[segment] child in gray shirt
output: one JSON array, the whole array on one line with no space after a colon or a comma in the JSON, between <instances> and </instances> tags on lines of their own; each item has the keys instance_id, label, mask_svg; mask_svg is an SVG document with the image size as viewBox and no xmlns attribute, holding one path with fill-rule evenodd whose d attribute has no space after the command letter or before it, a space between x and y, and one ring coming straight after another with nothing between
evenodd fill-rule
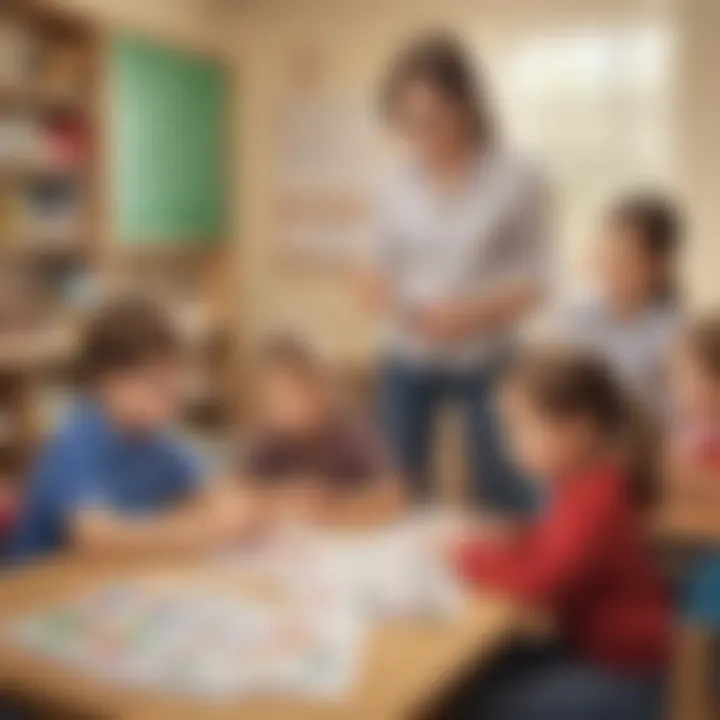
<instances>
[{"instance_id":1,"label":"child in gray shirt","mask_svg":"<svg viewBox=\"0 0 720 720\"><path fill-rule=\"evenodd\" d=\"M682 234L680 214L675 205L666 198L653 195L638 195L620 199L610 207L604 219L596 259L596 267L599 295L595 302L572 308L562 322L563 332L567 338L589 346L602 353L636 394L646 399L656 408L663 405L663 377L668 350L680 319L680 311L676 285L676 261Z\"/></svg>"}]
</instances>

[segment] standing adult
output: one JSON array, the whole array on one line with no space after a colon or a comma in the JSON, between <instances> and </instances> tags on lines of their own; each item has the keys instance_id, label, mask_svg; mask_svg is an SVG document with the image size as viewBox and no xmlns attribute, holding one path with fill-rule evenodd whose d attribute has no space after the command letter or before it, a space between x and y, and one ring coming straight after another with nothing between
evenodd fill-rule
<instances>
[{"instance_id":1,"label":"standing adult","mask_svg":"<svg viewBox=\"0 0 720 720\"><path fill-rule=\"evenodd\" d=\"M392 62L382 94L384 117L390 129L405 143L406 156L378 197L376 243L364 286L367 299L390 320L382 393L382 407L389 440L420 497L429 490L428 463L434 421L441 404L451 400L463 406L475 497L495 509L514 511L526 509L532 496L504 462L493 412L492 382L519 322L535 308L542 295L547 265L546 193L538 174L502 143L474 64L460 42L450 35L417 38Z\"/></svg>"}]
</instances>

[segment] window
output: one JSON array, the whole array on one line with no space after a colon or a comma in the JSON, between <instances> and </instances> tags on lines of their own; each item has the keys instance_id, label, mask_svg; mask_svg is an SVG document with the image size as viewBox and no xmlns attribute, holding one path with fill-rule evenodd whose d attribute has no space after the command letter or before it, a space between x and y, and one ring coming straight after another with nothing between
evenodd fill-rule
<instances>
[{"instance_id":1,"label":"window","mask_svg":"<svg viewBox=\"0 0 720 720\"><path fill-rule=\"evenodd\" d=\"M562 260L572 268L581 262L599 210L608 198L629 188L658 184L664 188L671 182L673 158L670 100L673 53L671 32L664 26L578 30L515 40L492 56L491 78L509 134L543 163L550 173L557 196L562 238ZM577 277L577 273L564 272L562 278ZM567 282L562 289L571 290L571 283Z\"/></svg>"}]
</instances>

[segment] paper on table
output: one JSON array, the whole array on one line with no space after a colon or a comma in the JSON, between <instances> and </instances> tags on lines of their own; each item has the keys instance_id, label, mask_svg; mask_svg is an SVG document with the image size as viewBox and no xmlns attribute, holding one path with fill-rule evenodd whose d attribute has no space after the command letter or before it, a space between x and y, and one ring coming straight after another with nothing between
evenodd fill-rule
<instances>
[{"instance_id":1,"label":"paper on table","mask_svg":"<svg viewBox=\"0 0 720 720\"><path fill-rule=\"evenodd\" d=\"M270 538L264 546L243 550L224 558L223 565L244 572L254 572L274 582L296 602L312 604L321 601L345 607L349 612L357 613L366 621L400 618L440 619L454 615L462 609L464 596L461 587L437 550L442 538L461 522L457 515L418 513L405 521L381 530L354 536L333 534L307 528L287 529Z\"/></svg>"},{"instance_id":2,"label":"paper on table","mask_svg":"<svg viewBox=\"0 0 720 720\"><path fill-rule=\"evenodd\" d=\"M288 692L325 697L345 693L355 677L363 634L360 622L352 614L335 607L313 611L310 607L260 604L217 595L196 586L159 587L141 583L111 586L93 594L27 618L9 632L10 639L33 651L70 664L114 682L214 697L264 692Z\"/></svg>"}]
</instances>

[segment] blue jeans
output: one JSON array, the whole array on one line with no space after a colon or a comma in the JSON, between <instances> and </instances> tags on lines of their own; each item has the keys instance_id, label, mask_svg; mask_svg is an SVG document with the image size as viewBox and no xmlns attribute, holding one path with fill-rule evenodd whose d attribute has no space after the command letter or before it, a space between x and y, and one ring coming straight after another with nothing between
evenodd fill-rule
<instances>
[{"instance_id":1,"label":"blue jeans","mask_svg":"<svg viewBox=\"0 0 720 720\"><path fill-rule=\"evenodd\" d=\"M482 366L469 371L457 372L417 366L394 360L386 365L381 393L381 408L386 434L400 466L412 482L414 494L419 499L427 497L430 489L429 466L429 450L434 422L442 405L447 402L457 403L463 409L469 455L469 466L473 475L472 493L475 500L493 509L514 513L527 512L535 506L534 493L509 466L502 450L493 400L494 381L498 369L497 364Z\"/></svg>"},{"instance_id":2,"label":"blue jeans","mask_svg":"<svg viewBox=\"0 0 720 720\"><path fill-rule=\"evenodd\" d=\"M665 681L661 674L637 675L615 673L575 658L570 653L554 647L521 648L504 657L485 675L469 687L448 716L455 720L662 720L666 713L665 702Z\"/></svg>"}]
</instances>

